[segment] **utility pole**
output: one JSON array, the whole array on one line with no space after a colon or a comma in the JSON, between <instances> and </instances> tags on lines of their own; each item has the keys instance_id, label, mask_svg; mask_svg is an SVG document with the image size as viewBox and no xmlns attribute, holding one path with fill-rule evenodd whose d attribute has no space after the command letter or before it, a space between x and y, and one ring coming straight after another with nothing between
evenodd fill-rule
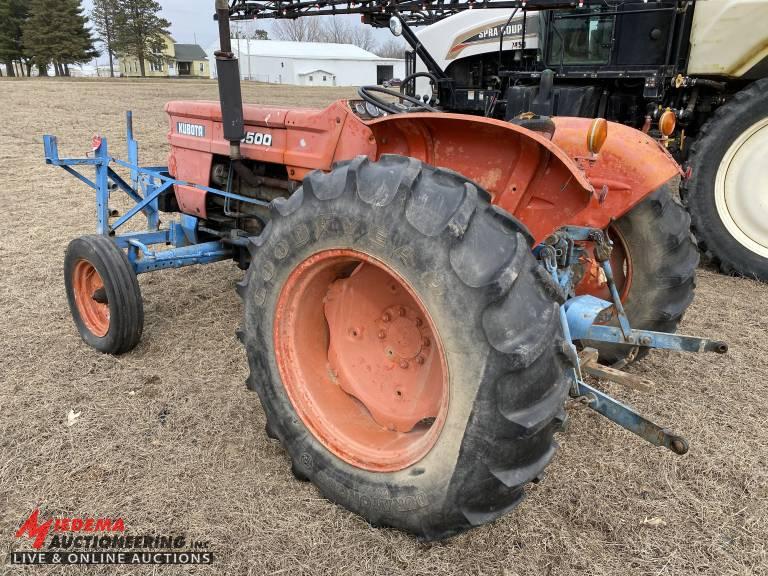
<instances>
[{"instance_id":1,"label":"utility pole","mask_svg":"<svg viewBox=\"0 0 768 576\"><path fill-rule=\"evenodd\" d=\"M250 38L247 38L247 48L248 70L248 80L252 81L253 79L251 72L251 68L250 49Z\"/></svg>"},{"instance_id":2,"label":"utility pole","mask_svg":"<svg viewBox=\"0 0 768 576\"><path fill-rule=\"evenodd\" d=\"M237 40L237 59L239 60L241 59L240 42L240 31L238 27Z\"/></svg>"}]
</instances>

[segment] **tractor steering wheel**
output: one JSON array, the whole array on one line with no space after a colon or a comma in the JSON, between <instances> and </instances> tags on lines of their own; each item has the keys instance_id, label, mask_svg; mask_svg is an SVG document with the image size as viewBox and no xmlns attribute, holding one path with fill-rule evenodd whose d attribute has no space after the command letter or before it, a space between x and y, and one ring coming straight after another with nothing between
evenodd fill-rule
<instances>
[{"instance_id":1,"label":"tractor steering wheel","mask_svg":"<svg viewBox=\"0 0 768 576\"><path fill-rule=\"evenodd\" d=\"M415 80L420 77L424 77L429 79L430 83L433 87L437 85L438 81L436 76L428 72L416 72L406 76L401 82L400 89L400 93L405 93L407 85L414 82L414 94L415 92Z\"/></svg>"},{"instance_id":2,"label":"tractor steering wheel","mask_svg":"<svg viewBox=\"0 0 768 576\"><path fill-rule=\"evenodd\" d=\"M389 113L394 114L423 111L438 112L435 108L415 97L399 92L376 86L362 86L358 91L359 96L365 101ZM380 93L395 97L399 100L408 102L414 106L406 106L398 102L390 102L374 95L373 93Z\"/></svg>"}]
</instances>

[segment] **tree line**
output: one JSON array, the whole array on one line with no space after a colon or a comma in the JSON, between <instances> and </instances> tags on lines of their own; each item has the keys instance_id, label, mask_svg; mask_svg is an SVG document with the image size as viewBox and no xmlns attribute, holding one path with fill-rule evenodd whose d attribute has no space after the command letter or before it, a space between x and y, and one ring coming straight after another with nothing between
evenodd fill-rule
<instances>
[{"instance_id":1,"label":"tree line","mask_svg":"<svg viewBox=\"0 0 768 576\"><path fill-rule=\"evenodd\" d=\"M114 76L114 58L119 54L134 56L140 61L141 76L145 76L145 61L154 62L161 60L165 41L164 35L169 34L170 23L159 15L161 8L157 0L94 0L92 12L87 16L79 0L0 0L0 62L5 64L7 76L30 75L35 66L40 76L47 76L51 64L56 76L69 76L69 66L88 62L102 53L94 47L97 42L101 43L109 58L110 76Z\"/></svg>"},{"instance_id":2,"label":"tree line","mask_svg":"<svg viewBox=\"0 0 768 576\"><path fill-rule=\"evenodd\" d=\"M94 46L94 41L86 24L88 20L79 0L0 0L0 61L6 64L6 73L10 76L30 74L33 66L37 67L41 76L48 76L48 67L52 64L56 75L69 75L69 65L85 62L97 56L98 52Z\"/></svg>"}]
</instances>

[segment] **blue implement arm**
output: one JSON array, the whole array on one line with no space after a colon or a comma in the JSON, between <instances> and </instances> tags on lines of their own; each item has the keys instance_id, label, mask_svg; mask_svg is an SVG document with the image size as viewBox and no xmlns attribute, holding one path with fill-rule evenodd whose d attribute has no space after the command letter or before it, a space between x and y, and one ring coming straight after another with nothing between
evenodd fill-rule
<instances>
[{"instance_id":1,"label":"blue implement arm","mask_svg":"<svg viewBox=\"0 0 768 576\"><path fill-rule=\"evenodd\" d=\"M198 241L198 219L188 215L168 216L168 224L161 223L158 199L162 194L171 192L174 184L197 188L211 194L255 205L268 206L267 202L233 193L229 190L221 190L176 179L169 174L166 167L139 166L139 146L134 136L132 112L126 113L127 162L110 156L106 138L94 136L91 155L81 158L60 158L56 136L44 135L45 163L60 167L96 191L97 222L96 233L108 236L120 247L127 250L129 259L137 274L154 270L209 263L230 258L233 254L232 245L238 243L238 239ZM113 221L109 203L113 189L124 192L135 204L127 212ZM146 217L146 231L117 234L117 230L136 217L140 212ZM92 180L77 169L82 166L94 166L95 176ZM127 169L129 173L128 181L118 174L113 166ZM171 246L167 249L150 248L159 245Z\"/></svg>"},{"instance_id":2,"label":"blue implement arm","mask_svg":"<svg viewBox=\"0 0 768 576\"><path fill-rule=\"evenodd\" d=\"M572 249L579 242L590 241L596 243L595 256L603 269L612 301L606 301L591 295L574 295L571 285L572 269L568 266L558 267L557 254L552 246L539 246L538 253L544 266L559 285L570 292L570 297L560 307L560 315L569 358L574 356L574 343L597 342L624 345L629 349L654 348L687 352L709 352L724 353L729 349L725 342L698 337L633 329L625 312L613 275L609 258L611 244L601 231L580 227L565 227L559 231L567 249ZM577 360L573 362L571 396L580 399L589 407L612 421L655 445L664 447L678 454L686 454L689 445L685 439L643 417L630 407L583 381L584 373L623 384L638 390L652 390L652 383L644 378L597 364L598 350L584 347ZM615 311L618 326L607 325L599 321L610 311Z\"/></svg>"}]
</instances>

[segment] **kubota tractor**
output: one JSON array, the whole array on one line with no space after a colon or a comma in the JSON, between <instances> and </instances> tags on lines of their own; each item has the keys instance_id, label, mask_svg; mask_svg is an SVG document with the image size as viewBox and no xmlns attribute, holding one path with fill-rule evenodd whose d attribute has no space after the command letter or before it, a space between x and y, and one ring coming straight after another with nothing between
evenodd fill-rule
<instances>
[{"instance_id":1,"label":"kubota tractor","mask_svg":"<svg viewBox=\"0 0 768 576\"><path fill-rule=\"evenodd\" d=\"M60 159L54 136L45 136L46 161L70 171L97 190L98 234L72 240L65 257L65 280L71 311L82 338L95 349L113 354L130 351L142 336L143 312L137 273L233 258L247 272L239 288L245 311L238 335L246 347L250 370L248 386L258 393L267 418L267 435L280 441L290 454L294 476L314 482L322 494L377 525L397 527L426 538L442 538L495 519L518 504L528 483L538 480L555 453L554 435L566 422L565 402L569 395L655 445L683 454L689 449L685 439L643 417L585 380L587 374L646 391L652 384L618 369L652 348L725 353L725 343L673 333L692 299L698 254L690 236L688 216L671 194L680 169L666 149L646 133L601 119L526 117L509 121L447 112L422 100L378 87L361 88L361 100L339 101L323 110L276 108L241 104L238 65L230 46L229 17L295 17L324 12L313 2L217 2L221 50L216 55L221 102L169 102L170 150L168 167L142 167L128 114L128 161L110 156L105 138L95 137L92 157ZM402 14L422 10L425 3L372 2L334 6L412 35ZM108 204L114 188L129 194L136 206L116 216ZM147 231L118 233L120 226L141 212L147 217ZM94 181L75 170L77 164L95 166ZM530 0L544 10L564 3ZM127 179L113 167L129 169Z\"/></svg>"}]
</instances>

